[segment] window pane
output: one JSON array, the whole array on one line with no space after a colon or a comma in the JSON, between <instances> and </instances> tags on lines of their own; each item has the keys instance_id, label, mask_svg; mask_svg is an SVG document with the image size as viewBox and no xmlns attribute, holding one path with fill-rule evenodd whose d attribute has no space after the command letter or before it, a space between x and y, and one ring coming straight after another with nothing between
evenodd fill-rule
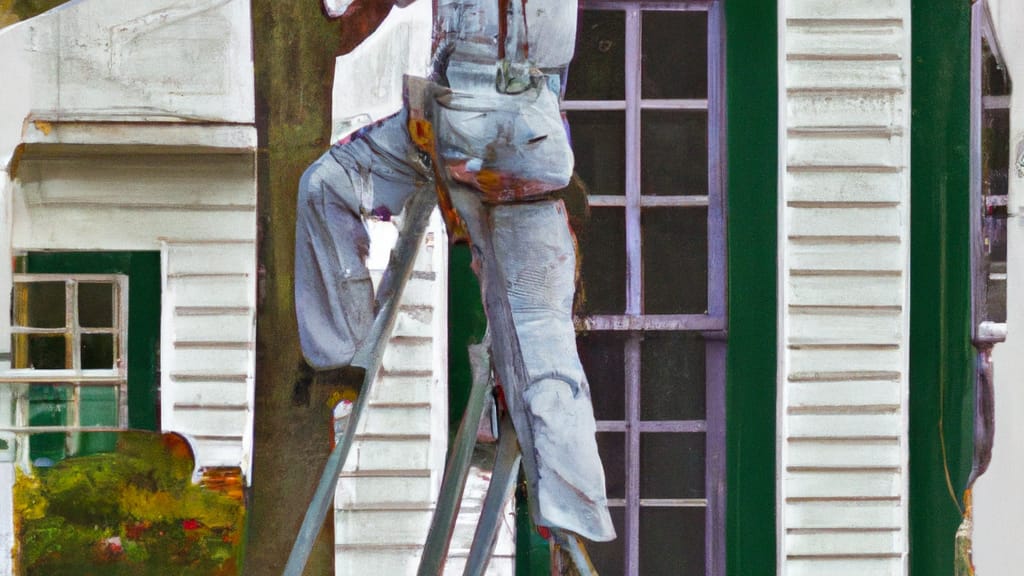
<instances>
[{"instance_id":1,"label":"window pane","mask_svg":"<svg viewBox=\"0 0 1024 576\"><path fill-rule=\"evenodd\" d=\"M704 551L705 547L705 508L655 508L645 507L640 509L640 552L639 573L646 575L703 575L705 571Z\"/></svg>"},{"instance_id":2,"label":"window pane","mask_svg":"<svg viewBox=\"0 0 1024 576\"><path fill-rule=\"evenodd\" d=\"M111 387L83 386L80 390L81 405L80 422L83 427L95 426L114 427L118 425L118 400L117 388Z\"/></svg>"},{"instance_id":3,"label":"window pane","mask_svg":"<svg viewBox=\"0 0 1024 576\"><path fill-rule=\"evenodd\" d=\"M596 195L625 195L625 113L620 111L574 111L567 113L569 121L575 159L575 169L586 186L589 194Z\"/></svg>"},{"instance_id":4,"label":"window pane","mask_svg":"<svg viewBox=\"0 0 1024 576\"><path fill-rule=\"evenodd\" d=\"M707 97L707 13L703 11L644 11L642 23L642 92L643 98L658 99L669 99L684 98L701 99Z\"/></svg>"},{"instance_id":5,"label":"window pane","mask_svg":"<svg viewBox=\"0 0 1024 576\"><path fill-rule=\"evenodd\" d=\"M642 344L641 415L642 420L703 420L705 416L706 384L705 359L705 344L702 337L697 333L648 332Z\"/></svg>"},{"instance_id":6,"label":"window pane","mask_svg":"<svg viewBox=\"0 0 1024 576\"><path fill-rule=\"evenodd\" d=\"M29 400L29 420L31 426L54 426L67 424L68 401L73 397L73 386L68 384L61 384L57 385L34 385L30 387Z\"/></svg>"},{"instance_id":7,"label":"window pane","mask_svg":"<svg viewBox=\"0 0 1024 576\"><path fill-rule=\"evenodd\" d=\"M644 110L641 117L642 129L642 193L646 195L706 195L708 190L708 162L707 113L703 111Z\"/></svg>"},{"instance_id":8,"label":"window pane","mask_svg":"<svg viewBox=\"0 0 1024 576\"><path fill-rule=\"evenodd\" d=\"M597 572L603 576L614 576L624 574L624 548L626 537L624 525L625 509L620 507L612 507L610 513L614 527L618 536L614 541L602 543L596 542L586 542L587 550Z\"/></svg>"},{"instance_id":9,"label":"window pane","mask_svg":"<svg viewBox=\"0 0 1024 576\"><path fill-rule=\"evenodd\" d=\"M575 100L623 100L625 96L625 13L620 11L595 11L582 11L579 18L575 55L570 69L569 80L566 91L566 99Z\"/></svg>"},{"instance_id":10,"label":"window pane","mask_svg":"<svg viewBox=\"0 0 1024 576\"><path fill-rule=\"evenodd\" d=\"M640 488L640 497L646 499L692 499L705 497L705 467L706 435L702 433L645 433L641 435L640 462L641 467Z\"/></svg>"},{"instance_id":11,"label":"window pane","mask_svg":"<svg viewBox=\"0 0 1024 576\"><path fill-rule=\"evenodd\" d=\"M84 369L111 369L115 367L115 348L114 343L115 339L113 334L81 334L81 367Z\"/></svg>"},{"instance_id":12,"label":"window pane","mask_svg":"<svg viewBox=\"0 0 1024 576\"><path fill-rule=\"evenodd\" d=\"M79 323L80 327L97 328L106 327L111 329L114 325L114 314L113 285L108 283L78 283L78 311Z\"/></svg>"},{"instance_id":13,"label":"window pane","mask_svg":"<svg viewBox=\"0 0 1024 576\"><path fill-rule=\"evenodd\" d=\"M643 270L644 278L644 309L647 314L702 314L707 312L707 268L708 264L707 245L707 208L650 208L642 211Z\"/></svg>"},{"instance_id":14,"label":"window pane","mask_svg":"<svg viewBox=\"0 0 1024 576\"><path fill-rule=\"evenodd\" d=\"M625 311L626 284L625 214L622 208L591 208L589 219L576 231L581 254L581 267L582 273L581 288L576 292L577 310L584 314L621 314Z\"/></svg>"},{"instance_id":15,"label":"window pane","mask_svg":"<svg viewBox=\"0 0 1024 576\"><path fill-rule=\"evenodd\" d=\"M72 397L73 385L35 385L29 388L29 424L34 427L53 426L68 426L68 402ZM42 457L54 462L65 458L66 436L62 433L33 434L30 441L30 457L34 462Z\"/></svg>"},{"instance_id":16,"label":"window pane","mask_svg":"<svg viewBox=\"0 0 1024 576\"><path fill-rule=\"evenodd\" d=\"M39 328L63 328L66 324L66 284L62 282L40 282L18 283L15 287L15 316L14 320L16 325Z\"/></svg>"},{"instance_id":17,"label":"window pane","mask_svg":"<svg viewBox=\"0 0 1024 576\"><path fill-rule=\"evenodd\" d=\"M987 40L988 39L982 39L982 57L983 91L985 95L1006 95L1011 93L1012 86L1005 68L1001 67Z\"/></svg>"},{"instance_id":18,"label":"window pane","mask_svg":"<svg viewBox=\"0 0 1024 576\"><path fill-rule=\"evenodd\" d=\"M12 336L13 368L18 369L32 368L37 369L62 369L71 368L67 352L66 339L64 335L43 335L31 334L29 335L16 335Z\"/></svg>"},{"instance_id":19,"label":"window pane","mask_svg":"<svg viewBox=\"0 0 1024 576\"><path fill-rule=\"evenodd\" d=\"M603 432L596 435L600 455L605 471L607 497L613 499L625 499L625 478L626 466L625 462L626 438L624 433L609 433Z\"/></svg>"},{"instance_id":20,"label":"window pane","mask_svg":"<svg viewBox=\"0 0 1024 576\"><path fill-rule=\"evenodd\" d=\"M580 357L589 382L593 401L595 417L598 420L624 420L624 408L625 382L624 357L625 335L617 333L609 333L594 332L580 335L577 340Z\"/></svg>"},{"instance_id":21,"label":"window pane","mask_svg":"<svg viewBox=\"0 0 1024 576\"><path fill-rule=\"evenodd\" d=\"M999 322L1006 322L1006 300L1008 189L1010 161L1010 115L1008 109L988 109L983 111L982 148L982 236L984 261L987 265L984 319Z\"/></svg>"}]
</instances>

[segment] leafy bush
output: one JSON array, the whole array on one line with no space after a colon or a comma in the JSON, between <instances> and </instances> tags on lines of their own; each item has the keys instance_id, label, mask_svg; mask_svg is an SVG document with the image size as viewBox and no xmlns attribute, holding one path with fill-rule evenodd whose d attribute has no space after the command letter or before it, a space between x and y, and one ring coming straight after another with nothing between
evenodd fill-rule
<instances>
[{"instance_id":1,"label":"leafy bush","mask_svg":"<svg viewBox=\"0 0 1024 576\"><path fill-rule=\"evenodd\" d=\"M216 490L192 483L193 462L187 444L178 436L136 432L119 434L116 452L65 459L51 468L37 469L32 476L19 473L15 488L15 515L19 543L20 573L29 576L137 576L141 575L236 576L242 552L245 516L240 475L219 476Z\"/></svg>"}]
</instances>

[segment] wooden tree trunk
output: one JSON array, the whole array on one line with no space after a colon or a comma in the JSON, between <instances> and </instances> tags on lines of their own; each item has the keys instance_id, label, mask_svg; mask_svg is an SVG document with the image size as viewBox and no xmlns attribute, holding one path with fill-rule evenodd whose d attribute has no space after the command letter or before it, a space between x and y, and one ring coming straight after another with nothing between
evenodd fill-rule
<instances>
[{"instance_id":1,"label":"wooden tree trunk","mask_svg":"<svg viewBox=\"0 0 1024 576\"><path fill-rule=\"evenodd\" d=\"M258 316L253 489L251 494L249 536L244 574L256 576L280 576L330 449L330 386L317 384L312 372L306 368L299 349L293 297L295 206L298 182L305 168L328 148L331 124L331 94L336 50L340 36L340 25L323 17L318 0L252 0L259 149L258 170L260 243L259 252L260 270ZM304 573L319 576L333 573L333 532L329 518Z\"/></svg>"}]
</instances>

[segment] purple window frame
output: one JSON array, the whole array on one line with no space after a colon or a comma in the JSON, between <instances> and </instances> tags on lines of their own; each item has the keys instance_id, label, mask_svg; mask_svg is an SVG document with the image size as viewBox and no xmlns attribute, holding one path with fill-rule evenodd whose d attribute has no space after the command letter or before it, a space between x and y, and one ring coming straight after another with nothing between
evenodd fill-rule
<instances>
[{"instance_id":1,"label":"purple window frame","mask_svg":"<svg viewBox=\"0 0 1024 576\"><path fill-rule=\"evenodd\" d=\"M625 432L625 499L611 500L611 506L625 508L625 526L619 537L624 549L624 575L639 576L640 544L640 511L642 507L705 507L705 575L725 576L726 443L725 438L725 374L727 311L726 289L725 140L725 95L724 24L722 0L651 1L647 0L581 0L581 10L605 10L626 12L626 93L624 101L564 101L564 111L626 111L626 187L624 195L590 195L591 207L624 207L626 223L626 307L623 315L594 315L577 319L577 328L590 332L626 332L625 355L626 394L624 420L598 420L598 432ZM644 314L643 307L644 282L643 275L641 209L650 207L699 208L708 208L708 244L707 311L703 314ZM641 93L642 12L646 11L707 11L708 37L707 55L708 93L706 99L643 99ZM642 421L640 405L641 369L641 344L644 331L671 331L703 334L706 344L706 404L704 420ZM708 195L644 196L641 192L641 110L707 110ZM705 499L640 499L640 453L641 433L706 433Z\"/></svg>"},{"instance_id":2,"label":"purple window frame","mask_svg":"<svg viewBox=\"0 0 1024 576\"><path fill-rule=\"evenodd\" d=\"M1010 96L994 98L983 93L983 68L982 43L986 43L999 64L1003 66L1005 61L996 38L992 17L986 0L979 0L972 7L971 48L971 131L970 192L972 259L972 298L973 338L977 346L988 347L1005 339L1005 325L994 334L982 329L982 323L990 321L986 313L988 269L986 262L982 217L983 211L983 150L982 135L985 109L1010 109ZM1011 149L1011 167L1013 162Z\"/></svg>"}]
</instances>

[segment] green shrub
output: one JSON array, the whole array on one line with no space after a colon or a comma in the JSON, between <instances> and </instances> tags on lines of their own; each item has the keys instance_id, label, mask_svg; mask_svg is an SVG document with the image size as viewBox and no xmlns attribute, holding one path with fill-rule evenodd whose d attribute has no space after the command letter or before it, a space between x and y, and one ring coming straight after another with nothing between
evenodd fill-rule
<instances>
[{"instance_id":1,"label":"green shrub","mask_svg":"<svg viewBox=\"0 0 1024 576\"><path fill-rule=\"evenodd\" d=\"M15 511L18 540L20 573L26 576L135 576L139 575L228 576L238 575L244 537L245 509L237 490L231 494L192 483L193 462L184 442L179 437L137 432L119 434L116 452L65 459L51 468L37 469L31 477L20 473L15 486Z\"/></svg>"}]
</instances>

